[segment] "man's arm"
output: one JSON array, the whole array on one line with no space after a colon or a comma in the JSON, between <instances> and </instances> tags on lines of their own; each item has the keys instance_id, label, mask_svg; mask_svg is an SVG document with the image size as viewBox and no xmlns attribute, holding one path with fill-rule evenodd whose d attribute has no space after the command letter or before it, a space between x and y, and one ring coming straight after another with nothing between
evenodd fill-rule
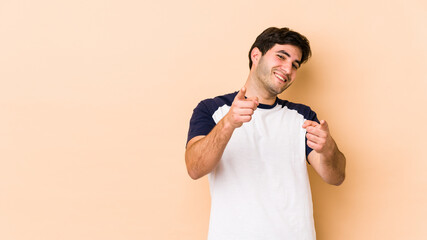
<instances>
[{"instance_id":1,"label":"man's arm","mask_svg":"<svg viewBox=\"0 0 427 240\"><path fill-rule=\"evenodd\" d=\"M308 160L313 167L325 182L338 186L344 181L345 177L346 158L339 150L337 145L331 136L326 121L322 120L318 123L313 121L306 120L303 125L307 132L307 145L313 149L308 156Z\"/></svg>"},{"instance_id":2,"label":"man's arm","mask_svg":"<svg viewBox=\"0 0 427 240\"><path fill-rule=\"evenodd\" d=\"M228 113L218 123L207 136L198 136L194 137L188 142L185 154L185 158L187 170L191 178L196 179L202 177L212 171L217 165L221 158L227 144L236 128L240 127L245 122L249 122L251 119L253 114L259 103L257 98L251 98L245 99L246 88L242 88L236 96Z\"/></svg>"}]
</instances>

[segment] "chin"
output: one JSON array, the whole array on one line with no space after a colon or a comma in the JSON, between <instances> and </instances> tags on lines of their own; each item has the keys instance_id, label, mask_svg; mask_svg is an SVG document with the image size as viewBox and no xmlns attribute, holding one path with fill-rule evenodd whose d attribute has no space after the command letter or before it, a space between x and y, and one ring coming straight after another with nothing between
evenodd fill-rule
<instances>
[{"instance_id":1,"label":"chin","mask_svg":"<svg viewBox=\"0 0 427 240\"><path fill-rule=\"evenodd\" d=\"M269 92L273 95L278 95L282 93L285 89L281 90L283 89L270 89L270 91Z\"/></svg>"}]
</instances>

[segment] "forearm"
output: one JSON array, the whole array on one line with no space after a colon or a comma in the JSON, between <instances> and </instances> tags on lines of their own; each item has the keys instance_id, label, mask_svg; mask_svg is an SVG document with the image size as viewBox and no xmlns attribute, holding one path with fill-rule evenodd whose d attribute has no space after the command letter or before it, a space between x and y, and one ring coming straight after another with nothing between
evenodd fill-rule
<instances>
[{"instance_id":1,"label":"forearm","mask_svg":"<svg viewBox=\"0 0 427 240\"><path fill-rule=\"evenodd\" d=\"M324 180L326 182L330 184L336 185L340 185L344 181L345 177L345 173L346 159L344 155L338 148L335 142L333 149L329 152L322 153L318 154L318 159L320 167L319 171L318 171L321 176Z\"/></svg>"},{"instance_id":2,"label":"forearm","mask_svg":"<svg viewBox=\"0 0 427 240\"><path fill-rule=\"evenodd\" d=\"M321 120L320 123L310 120L306 120L302 127L306 129L307 146L313 149L308 156L308 160L312 166L325 182L335 185L339 185L345 180L345 170L346 160L344 154L340 152L336 143L330 134L328 125L325 120Z\"/></svg>"},{"instance_id":3,"label":"forearm","mask_svg":"<svg viewBox=\"0 0 427 240\"><path fill-rule=\"evenodd\" d=\"M216 167L220 160L227 144L231 137L234 129L225 119L222 119L212 130L209 134L204 137L197 140L187 147L185 155L185 159L188 173L192 179L196 179L200 178L212 171Z\"/></svg>"}]
</instances>

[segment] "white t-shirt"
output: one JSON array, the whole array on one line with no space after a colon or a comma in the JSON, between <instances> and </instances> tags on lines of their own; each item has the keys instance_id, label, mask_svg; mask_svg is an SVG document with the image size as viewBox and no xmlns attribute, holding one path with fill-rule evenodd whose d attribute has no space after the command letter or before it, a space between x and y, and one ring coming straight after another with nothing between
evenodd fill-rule
<instances>
[{"instance_id":1,"label":"white t-shirt","mask_svg":"<svg viewBox=\"0 0 427 240\"><path fill-rule=\"evenodd\" d=\"M217 167L208 175L211 195L211 210L208 240L282 240L287 239L294 240L311 240L316 239L313 216L311 193L306 165L306 157L311 150L306 144L306 131L302 127L305 120L318 121L315 112L305 105L292 103L278 98L273 105L266 105L260 104L254 113L250 122L245 123L234 131L230 140ZM207 135L218 122L227 114L237 92L202 101L195 109L191 119L188 140L199 135Z\"/></svg>"}]
</instances>

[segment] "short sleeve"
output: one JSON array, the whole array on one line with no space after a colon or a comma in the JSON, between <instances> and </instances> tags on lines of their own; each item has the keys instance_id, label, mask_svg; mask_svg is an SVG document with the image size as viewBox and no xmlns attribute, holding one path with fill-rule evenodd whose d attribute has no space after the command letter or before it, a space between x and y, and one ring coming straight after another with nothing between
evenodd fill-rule
<instances>
[{"instance_id":1,"label":"short sleeve","mask_svg":"<svg viewBox=\"0 0 427 240\"><path fill-rule=\"evenodd\" d=\"M307 117L307 121L308 120L314 121L320 124L319 119L318 121L317 114L315 112L310 109L309 109L310 111ZM306 159L313 149L308 146L307 143L307 137L305 137L306 153Z\"/></svg>"},{"instance_id":2,"label":"short sleeve","mask_svg":"<svg viewBox=\"0 0 427 240\"><path fill-rule=\"evenodd\" d=\"M212 112L211 114L208 108L208 107L204 101L201 101L197 106L193 111L193 112L192 116L190 120L190 124L188 134L187 143L193 138L197 136L203 135L207 135L215 126L216 124L212 117Z\"/></svg>"}]
</instances>

